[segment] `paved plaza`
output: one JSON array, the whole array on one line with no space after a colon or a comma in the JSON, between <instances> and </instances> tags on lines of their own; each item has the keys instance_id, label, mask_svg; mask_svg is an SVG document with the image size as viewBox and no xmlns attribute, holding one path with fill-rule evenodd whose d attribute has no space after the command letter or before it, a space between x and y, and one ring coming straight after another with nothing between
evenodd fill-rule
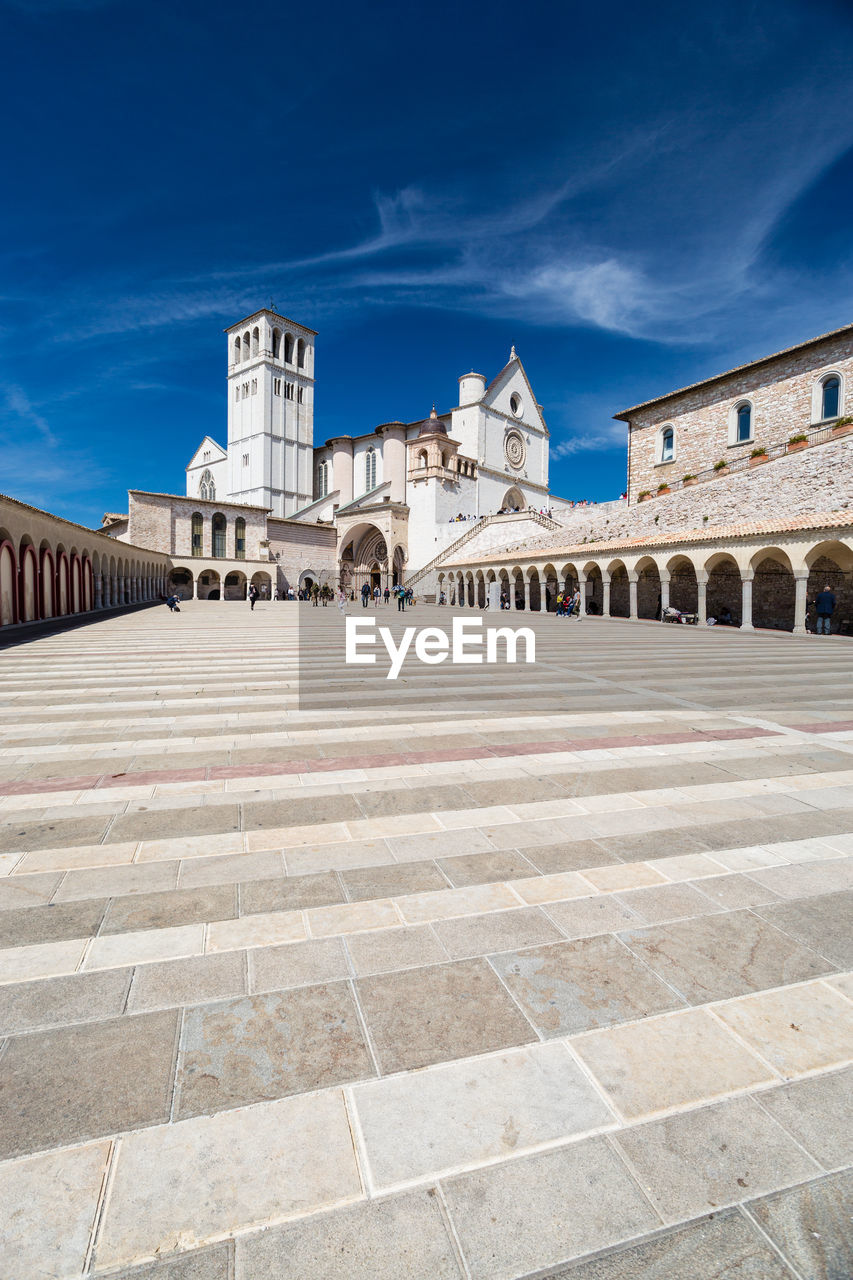
<instances>
[{"instance_id":1,"label":"paved plaza","mask_svg":"<svg viewBox=\"0 0 853 1280\"><path fill-rule=\"evenodd\" d=\"M521 614L489 619L536 630L536 665L424 666L408 658L399 679L343 663L343 620L333 607L189 601L176 617L156 606L0 649L0 1280L67 1280L84 1275L144 1280L497 1280L544 1275L574 1280L846 1280L853 1272L850 1093L853 1046L853 640ZM403 618L380 605L384 625L450 625L453 610L420 606Z\"/></svg>"}]
</instances>

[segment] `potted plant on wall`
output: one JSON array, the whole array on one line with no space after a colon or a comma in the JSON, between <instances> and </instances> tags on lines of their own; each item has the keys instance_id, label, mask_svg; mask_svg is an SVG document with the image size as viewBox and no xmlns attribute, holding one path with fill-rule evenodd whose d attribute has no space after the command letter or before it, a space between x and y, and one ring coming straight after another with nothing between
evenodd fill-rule
<instances>
[{"instance_id":1,"label":"potted plant on wall","mask_svg":"<svg viewBox=\"0 0 853 1280\"><path fill-rule=\"evenodd\" d=\"M698 483L698 479L696 475L691 473L689 473L682 477L682 485L685 487L689 487Z\"/></svg>"},{"instance_id":2,"label":"potted plant on wall","mask_svg":"<svg viewBox=\"0 0 853 1280\"><path fill-rule=\"evenodd\" d=\"M723 476L729 474L729 469L728 462L723 459L716 461L713 467L714 474Z\"/></svg>"},{"instance_id":3,"label":"potted plant on wall","mask_svg":"<svg viewBox=\"0 0 853 1280\"><path fill-rule=\"evenodd\" d=\"M669 484L665 481L662 481L659 485L657 491L658 495L667 494L671 492Z\"/></svg>"},{"instance_id":4,"label":"potted plant on wall","mask_svg":"<svg viewBox=\"0 0 853 1280\"><path fill-rule=\"evenodd\" d=\"M789 438L787 449L787 453L799 451L808 447L808 435L805 433L796 433Z\"/></svg>"},{"instance_id":5,"label":"potted plant on wall","mask_svg":"<svg viewBox=\"0 0 853 1280\"><path fill-rule=\"evenodd\" d=\"M832 435L843 435L853 430L853 417L849 416L845 416L836 420L832 428Z\"/></svg>"},{"instance_id":6,"label":"potted plant on wall","mask_svg":"<svg viewBox=\"0 0 853 1280\"><path fill-rule=\"evenodd\" d=\"M648 490L644 490L639 492L637 499L638 503L642 503L651 496L651 492Z\"/></svg>"},{"instance_id":7,"label":"potted plant on wall","mask_svg":"<svg viewBox=\"0 0 853 1280\"><path fill-rule=\"evenodd\" d=\"M766 448L759 446L751 451L749 466L755 466L760 465L769 461Z\"/></svg>"}]
</instances>

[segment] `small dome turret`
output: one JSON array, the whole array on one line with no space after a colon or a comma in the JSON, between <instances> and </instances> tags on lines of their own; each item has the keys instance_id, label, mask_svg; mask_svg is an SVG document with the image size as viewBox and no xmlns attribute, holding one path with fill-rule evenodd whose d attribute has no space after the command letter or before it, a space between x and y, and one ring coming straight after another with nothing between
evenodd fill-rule
<instances>
[{"instance_id":1,"label":"small dome turret","mask_svg":"<svg viewBox=\"0 0 853 1280\"><path fill-rule=\"evenodd\" d=\"M421 423L418 434L420 436L436 434L436 433L447 435L447 429L444 423L438 417L434 404L430 416Z\"/></svg>"}]
</instances>

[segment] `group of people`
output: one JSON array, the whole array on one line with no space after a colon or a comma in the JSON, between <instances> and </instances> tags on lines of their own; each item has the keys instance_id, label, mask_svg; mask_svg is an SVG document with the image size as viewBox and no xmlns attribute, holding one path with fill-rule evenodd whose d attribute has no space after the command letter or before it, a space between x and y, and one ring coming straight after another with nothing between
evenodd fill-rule
<instances>
[{"instance_id":1,"label":"group of people","mask_svg":"<svg viewBox=\"0 0 853 1280\"><path fill-rule=\"evenodd\" d=\"M372 598L375 609L382 600L387 607L392 595L397 601L398 611L404 611L407 604L411 606L415 603L414 591L411 587L406 588L401 585L395 585L392 589L386 585L383 591L377 583L372 589L366 581L361 588L361 600L363 608L367 608ZM339 606L343 612L346 607L346 593L342 590L339 594ZM354 599L354 592L349 598Z\"/></svg>"}]
</instances>

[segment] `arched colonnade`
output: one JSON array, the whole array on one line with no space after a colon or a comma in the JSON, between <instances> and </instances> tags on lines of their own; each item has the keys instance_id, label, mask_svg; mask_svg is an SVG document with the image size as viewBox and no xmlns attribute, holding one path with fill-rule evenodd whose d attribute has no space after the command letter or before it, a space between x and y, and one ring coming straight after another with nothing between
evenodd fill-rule
<instances>
[{"instance_id":1,"label":"arched colonnade","mask_svg":"<svg viewBox=\"0 0 853 1280\"><path fill-rule=\"evenodd\" d=\"M769 628L806 634L807 607L826 584L837 596L836 621L853 616L853 526L849 529L816 531L809 538L723 541L701 545L675 544L646 551L613 553L593 547L572 549L571 557L506 560L437 570L437 585L450 604L477 609L494 606L501 594L507 595L512 609L554 613L558 593L581 588L581 614L656 620L668 606L697 615L701 625L728 610L740 629Z\"/></svg>"},{"instance_id":2,"label":"arched colonnade","mask_svg":"<svg viewBox=\"0 0 853 1280\"><path fill-rule=\"evenodd\" d=\"M101 538L89 542L79 536L84 531L77 526L67 525L68 537L34 538L29 532L16 536L10 527L0 526L0 627L157 600L165 594L168 578L167 559L115 542L103 548Z\"/></svg>"}]
</instances>

